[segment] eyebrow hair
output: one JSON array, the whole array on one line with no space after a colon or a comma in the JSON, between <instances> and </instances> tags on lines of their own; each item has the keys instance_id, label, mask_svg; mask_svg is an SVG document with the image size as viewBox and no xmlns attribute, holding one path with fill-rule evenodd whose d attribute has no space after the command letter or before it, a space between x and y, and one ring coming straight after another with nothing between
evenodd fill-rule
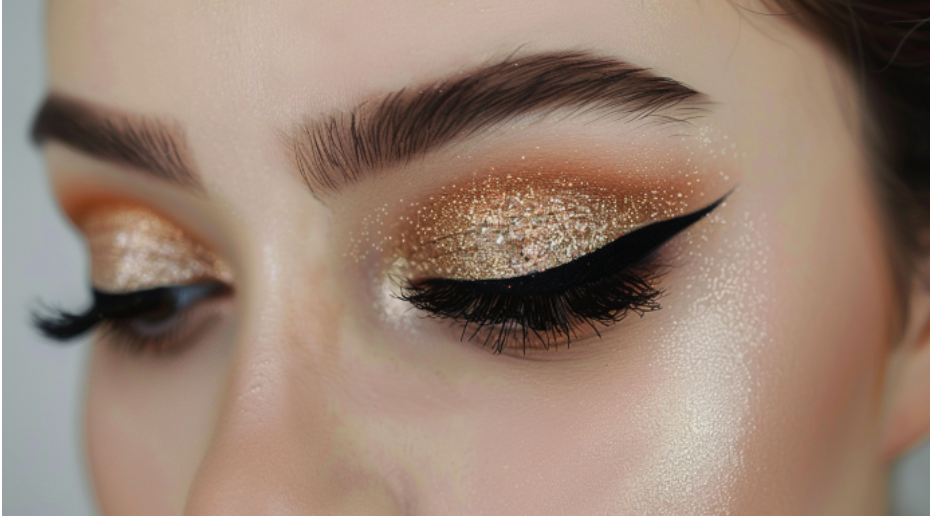
<instances>
[{"instance_id":1,"label":"eyebrow hair","mask_svg":"<svg viewBox=\"0 0 932 516\"><path fill-rule=\"evenodd\" d=\"M201 191L202 185L192 166L183 130L178 123L160 118L124 113L60 94L53 93L46 98L34 120L31 133L33 141L38 145L54 140L99 159L129 166L141 172L186 188Z\"/></svg>"},{"instance_id":2,"label":"eyebrow hair","mask_svg":"<svg viewBox=\"0 0 932 516\"><path fill-rule=\"evenodd\" d=\"M582 51L535 53L518 59L513 55L499 62L452 76L418 88L405 88L373 101L364 102L349 111L304 120L291 135L289 142L297 170L313 193L335 192L384 167L405 163L448 144L525 115L548 115L558 111L616 117L625 121L641 120L662 123L687 122L707 112L705 95L679 82L617 59Z\"/></svg>"}]
</instances>

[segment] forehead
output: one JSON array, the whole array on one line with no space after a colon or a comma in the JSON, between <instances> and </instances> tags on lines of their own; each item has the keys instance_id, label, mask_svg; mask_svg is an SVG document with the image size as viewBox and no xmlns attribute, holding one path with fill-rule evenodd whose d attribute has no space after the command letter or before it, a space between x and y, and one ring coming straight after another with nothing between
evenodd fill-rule
<instances>
[{"instance_id":1,"label":"forehead","mask_svg":"<svg viewBox=\"0 0 932 516\"><path fill-rule=\"evenodd\" d=\"M559 0L459 2L380 2L368 1L310 2L295 0L232 2L67 0L50 4L51 87L82 96L140 109L205 113L211 110L236 111L282 116L354 104L369 94L389 91L507 56L517 50L583 49L610 53L636 65L649 67L711 94L726 84L733 62L728 63L740 33L741 15L725 1L683 0L656 2L638 0L570 2Z\"/></svg>"}]
</instances>

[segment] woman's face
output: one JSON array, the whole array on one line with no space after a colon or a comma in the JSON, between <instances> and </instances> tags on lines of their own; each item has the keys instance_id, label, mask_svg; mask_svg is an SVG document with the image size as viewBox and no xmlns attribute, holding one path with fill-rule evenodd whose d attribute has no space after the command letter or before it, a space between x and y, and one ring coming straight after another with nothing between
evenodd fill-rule
<instances>
[{"instance_id":1,"label":"woman's face","mask_svg":"<svg viewBox=\"0 0 932 516\"><path fill-rule=\"evenodd\" d=\"M893 282L856 128L859 115L845 75L823 47L784 20L722 1L462 2L295 2L53 2L50 8L50 80L59 116L81 125L53 131L47 153L52 182L65 211L88 238L95 287L113 293L218 280L230 288L200 295L179 314L132 321L107 335L95 347L88 379L85 436L96 495L105 514L752 514L856 513L877 510L884 502L878 397L894 324ZM588 279L568 287L550 269L570 263ZM647 226L662 234L655 247L624 238ZM533 293L512 294L510 278L530 275ZM674 231L668 224L709 207L713 211ZM641 253L619 271L626 249ZM602 250L617 237L621 255ZM602 265L579 265L590 254ZM579 315L588 306L603 319Z\"/></svg>"}]
</instances>

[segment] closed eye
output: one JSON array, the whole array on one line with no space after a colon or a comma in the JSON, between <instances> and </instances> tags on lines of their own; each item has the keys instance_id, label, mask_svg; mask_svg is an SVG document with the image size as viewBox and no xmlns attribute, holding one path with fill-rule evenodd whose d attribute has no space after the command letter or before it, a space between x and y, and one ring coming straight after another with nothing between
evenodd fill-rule
<instances>
[{"instance_id":1,"label":"closed eye","mask_svg":"<svg viewBox=\"0 0 932 516\"><path fill-rule=\"evenodd\" d=\"M186 285L167 286L123 293L111 293L93 290L94 304L88 309L78 314L57 310L50 314L34 314L34 326L48 337L62 342L82 335L98 326L118 337L112 341L131 354L151 353L158 354L180 350L214 318L209 310L198 310L205 301L229 293L230 287L223 283L211 281Z\"/></svg>"},{"instance_id":2,"label":"closed eye","mask_svg":"<svg viewBox=\"0 0 932 516\"><path fill-rule=\"evenodd\" d=\"M663 245L710 213L724 201L725 196L705 208L689 214L654 223L622 236L602 247L565 264L542 271L511 278L471 280L433 278L406 282L398 296L432 317L453 320L463 325L463 340L481 339L483 346L490 346L494 352L501 353L505 347L518 346L523 352L530 346L549 348L552 344L563 341L569 344L582 328L587 326L599 333L597 325L606 327L622 319L632 311L641 315L660 308L657 299L661 292L655 286L660 272L653 258Z\"/></svg>"}]
</instances>

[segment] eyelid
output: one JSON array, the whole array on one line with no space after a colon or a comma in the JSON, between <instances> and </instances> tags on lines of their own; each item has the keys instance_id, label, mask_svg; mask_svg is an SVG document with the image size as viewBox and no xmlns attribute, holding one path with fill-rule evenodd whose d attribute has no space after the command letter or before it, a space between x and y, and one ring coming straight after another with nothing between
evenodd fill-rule
<instances>
[{"instance_id":1,"label":"eyelid","mask_svg":"<svg viewBox=\"0 0 932 516\"><path fill-rule=\"evenodd\" d=\"M638 265L668 241L716 209L725 199L727 195L708 206L692 213L653 223L622 236L602 247L556 267L522 276L510 278L473 280L447 280L471 284L491 292L508 293L514 295L533 295L560 292L577 285L593 281L616 271Z\"/></svg>"},{"instance_id":2,"label":"eyelid","mask_svg":"<svg viewBox=\"0 0 932 516\"><path fill-rule=\"evenodd\" d=\"M109 204L87 210L76 222L86 237L91 257L92 273L92 283L99 290L111 292L126 292L171 285L180 285L202 280L214 280L230 284L233 278L232 270L219 255L189 235L178 226L150 209L138 205L118 204Z\"/></svg>"},{"instance_id":3,"label":"eyelid","mask_svg":"<svg viewBox=\"0 0 932 516\"><path fill-rule=\"evenodd\" d=\"M646 184L618 184L592 178L594 174L538 173L491 175L484 179L445 189L417 208L402 225L395 253L409 270L400 275L416 278L439 277L466 280L488 280L522 276L568 263L640 227L687 213L692 203L689 188L655 182Z\"/></svg>"},{"instance_id":4,"label":"eyelid","mask_svg":"<svg viewBox=\"0 0 932 516\"><path fill-rule=\"evenodd\" d=\"M525 352L529 346L546 348L563 339L568 345L587 327L600 336L596 324L607 326L624 319L631 311L640 315L661 308L657 300L662 291L655 284L661 275L662 265L655 259L659 248L721 205L725 197L708 206L690 214L658 222L634 231L589 254L552 269L512 278L477 280L465 280L438 278L408 282L395 297L409 303L433 318L451 320L462 325L461 340L472 340L478 336L484 348L489 343L496 354L513 345Z\"/></svg>"}]
</instances>

